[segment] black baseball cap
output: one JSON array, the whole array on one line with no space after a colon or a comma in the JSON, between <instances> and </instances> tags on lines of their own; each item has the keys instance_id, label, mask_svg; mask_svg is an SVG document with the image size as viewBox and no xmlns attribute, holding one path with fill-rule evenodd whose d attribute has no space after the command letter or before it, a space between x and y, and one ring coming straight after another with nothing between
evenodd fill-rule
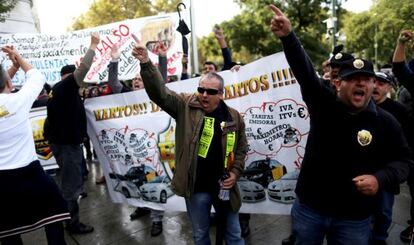
<instances>
[{"instance_id":1,"label":"black baseball cap","mask_svg":"<svg viewBox=\"0 0 414 245\"><path fill-rule=\"evenodd\" d=\"M355 59L354 56L348 53L343 52L339 52L332 56L329 60L329 65L333 66L341 66L341 64L347 61Z\"/></svg>"},{"instance_id":2,"label":"black baseball cap","mask_svg":"<svg viewBox=\"0 0 414 245\"><path fill-rule=\"evenodd\" d=\"M358 74L359 75L366 75L374 77L375 73L373 68L373 64L369 61L364 59L354 58L354 59L343 62L339 71L338 76L343 79L349 77L349 76Z\"/></svg>"},{"instance_id":3,"label":"black baseball cap","mask_svg":"<svg viewBox=\"0 0 414 245\"><path fill-rule=\"evenodd\" d=\"M388 83L392 85L396 84L395 83L395 79L392 75L382 72L376 72L375 74L375 78L381 81L381 82Z\"/></svg>"}]
</instances>

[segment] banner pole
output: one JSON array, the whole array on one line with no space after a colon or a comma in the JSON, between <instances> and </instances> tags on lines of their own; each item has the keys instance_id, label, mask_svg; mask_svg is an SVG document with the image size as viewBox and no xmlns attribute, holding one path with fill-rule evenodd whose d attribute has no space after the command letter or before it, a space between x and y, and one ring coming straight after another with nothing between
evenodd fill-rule
<instances>
[{"instance_id":1,"label":"banner pole","mask_svg":"<svg viewBox=\"0 0 414 245\"><path fill-rule=\"evenodd\" d=\"M197 40L195 24L195 11L193 3L195 1L191 0L190 1L190 17L191 27L191 31L192 45L191 43L192 49L192 65L193 71L192 69L192 74L199 73L199 68L198 53Z\"/></svg>"}]
</instances>

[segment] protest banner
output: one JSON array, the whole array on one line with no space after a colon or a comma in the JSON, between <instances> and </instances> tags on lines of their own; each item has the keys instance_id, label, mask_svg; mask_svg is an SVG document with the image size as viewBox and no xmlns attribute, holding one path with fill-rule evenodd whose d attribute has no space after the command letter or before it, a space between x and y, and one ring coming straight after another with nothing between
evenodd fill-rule
<instances>
[{"instance_id":1,"label":"protest banner","mask_svg":"<svg viewBox=\"0 0 414 245\"><path fill-rule=\"evenodd\" d=\"M149 50L150 59L156 64L158 63L158 56L154 52L154 45L159 41L163 42L167 49L167 65L168 75L181 75L182 65L181 61L182 57L182 38L180 34L175 31L178 25L178 19L177 14L173 13L118 22L78 31L70 32L58 35L17 33L13 34L4 34L0 35L0 46L13 45L23 57L27 60L35 67L40 70L45 77L47 83L53 85L60 80L60 70L64 65L71 64L79 65L90 44L90 36L91 32L99 32L101 40L96 50L96 55L90 70L86 76L85 81L94 82L107 81L107 66L110 61L110 48L115 44L120 45L121 56L119 62L119 78L124 80L127 79L132 79L139 70L139 65L136 59L132 57L131 53L134 43L131 34L135 34L139 39L142 45L146 45ZM25 80L23 71L19 71L15 76L12 81L15 86L21 86ZM4 54L1 54L0 61L8 67L12 64Z\"/></svg>"},{"instance_id":2,"label":"protest banner","mask_svg":"<svg viewBox=\"0 0 414 245\"><path fill-rule=\"evenodd\" d=\"M32 108L30 112L29 117L31 124L35 146L36 152L39 160L44 170L56 169L58 166L51 150L49 142L45 138L44 140L43 131L45 120L47 116L47 111L46 107L40 107L36 108Z\"/></svg>"},{"instance_id":3,"label":"protest banner","mask_svg":"<svg viewBox=\"0 0 414 245\"><path fill-rule=\"evenodd\" d=\"M284 53L278 53L243 66L239 72L224 71L220 73L225 80L224 99L228 105L235 108L243 115L246 125L246 131L249 147L246 159L245 172L238 182L243 203L241 212L260 213L287 214L295 198L294 190L305 148L309 127L309 117L307 108L302 99L299 86L286 61ZM122 202L137 206L145 206L157 209L176 210L185 210L184 199L175 195L171 190L170 185L174 170L175 121L150 100L144 90L87 99L85 103L88 125L88 133L92 141L106 177L110 196L114 202ZM195 93L200 78L186 80L167 84L169 88L177 92Z\"/></svg>"}]
</instances>

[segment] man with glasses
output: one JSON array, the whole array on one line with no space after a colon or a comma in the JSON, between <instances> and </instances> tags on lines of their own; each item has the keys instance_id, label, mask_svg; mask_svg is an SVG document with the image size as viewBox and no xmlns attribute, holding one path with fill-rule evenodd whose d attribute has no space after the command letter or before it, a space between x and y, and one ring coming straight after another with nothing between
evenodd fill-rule
<instances>
[{"instance_id":1,"label":"man with glasses","mask_svg":"<svg viewBox=\"0 0 414 245\"><path fill-rule=\"evenodd\" d=\"M227 244L244 244L241 233L238 214L241 204L240 197L236 182L244 168L244 161L247 150L247 142L245 132L245 126L242 116L234 109L227 106L223 100L223 92L224 82L222 77L216 73L208 73L202 76L199 83L198 92L193 94L177 93L166 87L158 70L149 60L146 48L137 44L134 48L132 54L141 62L141 75L143 79L145 89L150 99L176 120L177 125L175 134L176 144L176 167L172 181L172 186L174 193L185 198L188 214L192 224L194 244L210 244L209 227L211 206L213 205L217 214L221 218L217 230L217 240L225 239Z\"/></svg>"}]
</instances>

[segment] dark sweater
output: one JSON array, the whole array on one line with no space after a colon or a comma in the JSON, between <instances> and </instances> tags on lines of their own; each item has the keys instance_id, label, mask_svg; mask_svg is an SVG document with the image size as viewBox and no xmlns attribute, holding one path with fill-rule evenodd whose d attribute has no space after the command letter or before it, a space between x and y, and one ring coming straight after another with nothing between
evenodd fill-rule
<instances>
[{"instance_id":1,"label":"dark sweater","mask_svg":"<svg viewBox=\"0 0 414 245\"><path fill-rule=\"evenodd\" d=\"M407 178L409 164L412 164L409 148L398 123L390 114L378 107L371 101L363 111L356 114L351 114L346 106L338 100L334 91L321 84L312 64L294 33L292 33L281 39L288 62L301 88L303 98L308 107L310 114L310 129L304 158L296 189L297 196L301 202L320 212L337 218L355 220L368 218L374 209L377 197L365 195L357 190L352 179L360 175L373 175L377 178L380 188L391 189ZM362 130L368 130L372 136L371 143L363 147L358 141L358 133Z\"/></svg>"},{"instance_id":2,"label":"dark sweater","mask_svg":"<svg viewBox=\"0 0 414 245\"><path fill-rule=\"evenodd\" d=\"M55 84L52 89L52 93L47 106L47 121L48 119L47 133L49 142L53 144L79 144L83 142L83 139L86 135L86 118L85 109L79 93L79 87L75 80L74 75L72 74L63 80Z\"/></svg>"}]
</instances>

